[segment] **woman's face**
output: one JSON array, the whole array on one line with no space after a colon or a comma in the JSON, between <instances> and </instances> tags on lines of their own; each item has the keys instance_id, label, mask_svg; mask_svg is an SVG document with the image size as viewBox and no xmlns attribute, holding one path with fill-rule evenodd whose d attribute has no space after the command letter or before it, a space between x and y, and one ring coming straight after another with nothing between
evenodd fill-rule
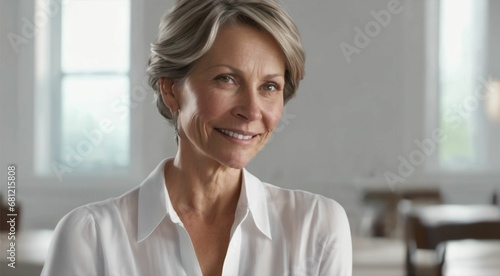
<instances>
[{"instance_id":1,"label":"woman's face","mask_svg":"<svg viewBox=\"0 0 500 276\"><path fill-rule=\"evenodd\" d=\"M172 102L179 110L178 124L180 140L179 149L183 155L189 154L193 158L209 158L231 168L243 168L266 143L281 117L283 106L285 63L282 51L271 35L248 26L232 25L221 28L212 48L195 65L191 73L182 81L170 82L172 94L168 106L172 109Z\"/></svg>"}]
</instances>

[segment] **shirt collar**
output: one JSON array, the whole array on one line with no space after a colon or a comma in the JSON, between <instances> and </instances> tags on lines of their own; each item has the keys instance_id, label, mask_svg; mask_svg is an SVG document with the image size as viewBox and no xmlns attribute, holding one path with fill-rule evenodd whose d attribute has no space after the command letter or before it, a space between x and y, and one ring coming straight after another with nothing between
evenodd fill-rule
<instances>
[{"instance_id":1,"label":"shirt collar","mask_svg":"<svg viewBox=\"0 0 500 276\"><path fill-rule=\"evenodd\" d=\"M262 182L256 177L250 173L245 169L243 169L243 174L242 189L239 200L237 208L237 212L244 209L248 208L257 227L260 231L270 239L272 239L270 228L269 214L268 210L267 199L267 194L265 190Z\"/></svg>"},{"instance_id":2,"label":"shirt collar","mask_svg":"<svg viewBox=\"0 0 500 276\"><path fill-rule=\"evenodd\" d=\"M166 216L168 213L173 223L182 223L172 206L165 183L164 172L165 163L171 158L167 158L160 162L160 163L141 184L139 188L138 209L138 221L137 241L139 242L147 238ZM245 169L243 169L243 177L241 193L236 212L245 212L249 209L255 224L260 231L270 239L271 235L268 209L267 202L267 195L261 181L250 173Z\"/></svg>"},{"instance_id":3,"label":"shirt collar","mask_svg":"<svg viewBox=\"0 0 500 276\"><path fill-rule=\"evenodd\" d=\"M164 176L164 166L168 159L168 158L160 162L160 163L141 184L139 188L137 230L137 241L140 242L150 235L163 219L167 213L167 200L169 201L167 194Z\"/></svg>"}]
</instances>

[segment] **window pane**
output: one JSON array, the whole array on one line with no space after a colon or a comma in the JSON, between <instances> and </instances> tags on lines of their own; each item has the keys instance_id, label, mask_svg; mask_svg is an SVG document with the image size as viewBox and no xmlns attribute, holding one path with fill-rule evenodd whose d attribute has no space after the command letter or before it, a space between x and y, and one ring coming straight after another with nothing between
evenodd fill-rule
<instances>
[{"instance_id":1,"label":"window pane","mask_svg":"<svg viewBox=\"0 0 500 276\"><path fill-rule=\"evenodd\" d=\"M473 168L477 166L479 157L477 143L477 118L481 104L476 94L482 79L481 75L485 66L481 53L485 43L481 38L484 31L484 20L485 16L484 1L472 0L442 0L440 10L439 72L440 84L440 121L441 131L448 137L440 146L439 158L441 166L448 169L454 169Z\"/></svg>"},{"instance_id":2,"label":"window pane","mask_svg":"<svg viewBox=\"0 0 500 276\"><path fill-rule=\"evenodd\" d=\"M75 169L81 171L95 171L117 167L129 166L129 139L130 135L129 118L129 86L127 76L118 76L66 76L62 82L62 110L60 159L67 163L69 158L71 162L76 163Z\"/></svg>"},{"instance_id":3,"label":"window pane","mask_svg":"<svg viewBox=\"0 0 500 276\"><path fill-rule=\"evenodd\" d=\"M66 73L76 72L99 71L115 71L124 72L128 71L129 65L129 53L130 13L129 0L75 0L71 1L65 1L62 10L62 71Z\"/></svg>"}]
</instances>

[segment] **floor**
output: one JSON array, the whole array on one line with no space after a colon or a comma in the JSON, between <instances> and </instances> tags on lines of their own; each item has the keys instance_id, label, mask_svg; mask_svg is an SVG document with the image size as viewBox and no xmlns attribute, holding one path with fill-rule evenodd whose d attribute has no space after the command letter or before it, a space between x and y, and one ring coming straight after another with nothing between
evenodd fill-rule
<instances>
[{"instance_id":1,"label":"floor","mask_svg":"<svg viewBox=\"0 0 500 276\"><path fill-rule=\"evenodd\" d=\"M405 249L402 242L396 240L381 238L371 238L353 237L353 276L377 276L381 275L388 276L400 276L404 275L404 257Z\"/></svg>"}]
</instances>

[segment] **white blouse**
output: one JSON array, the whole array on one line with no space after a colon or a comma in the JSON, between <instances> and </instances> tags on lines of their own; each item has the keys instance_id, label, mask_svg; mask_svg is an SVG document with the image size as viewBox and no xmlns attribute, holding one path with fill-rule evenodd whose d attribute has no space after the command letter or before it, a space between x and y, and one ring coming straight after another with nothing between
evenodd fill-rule
<instances>
[{"instance_id":1,"label":"white blouse","mask_svg":"<svg viewBox=\"0 0 500 276\"><path fill-rule=\"evenodd\" d=\"M165 183L163 171L166 158L157 167L143 182L140 186L119 197L79 207L65 216L57 225L46 262L41 275L52 276L103 275L143 275L202 276L201 270L189 235L172 206ZM237 207L229 244L223 266L223 276L248 275L268 276L287 275L301 275L350 276L352 272L352 251L349 224L345 211L336 201L307 192L284 189L262 182L244 169L241 193Z\"/></svg>"}]
</instances>

